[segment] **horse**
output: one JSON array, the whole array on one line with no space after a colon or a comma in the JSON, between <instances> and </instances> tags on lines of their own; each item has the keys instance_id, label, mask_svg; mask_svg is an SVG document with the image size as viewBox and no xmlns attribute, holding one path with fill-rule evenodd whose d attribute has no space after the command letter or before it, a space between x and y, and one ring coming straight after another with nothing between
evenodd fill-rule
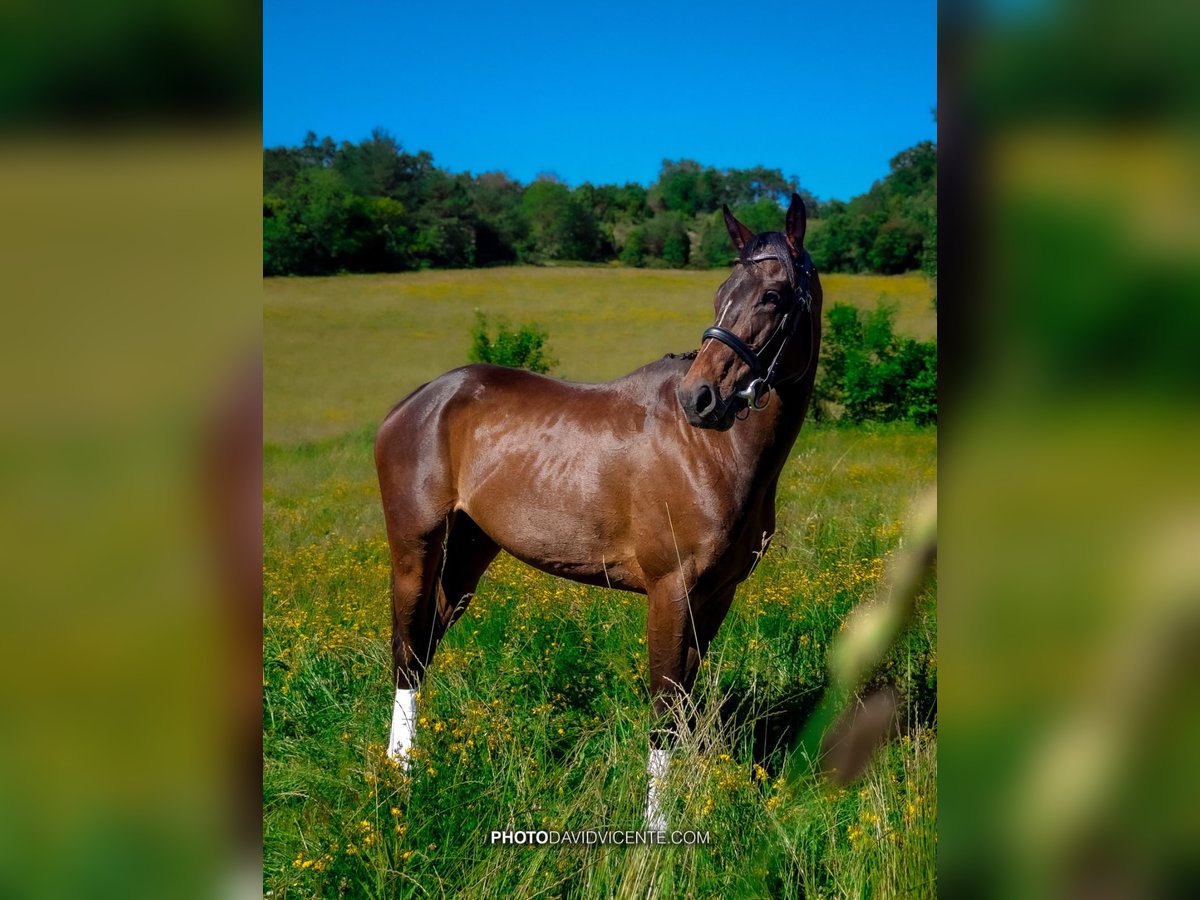
<instances>
[{"instance_id":1,"label":"horse","mask_svg":"<svg viewBox=\"0 0 1200 900\"><path fill-rule=\"evenodd\" d=\"M395 696L388 754L402 765L415 738L416 693L440 641L466 608L481 577L501 549L541 571L591 585L646 594L650 689L656 723L666 722L673 704L690 694L702 658L728 611L737 587L750 573L774 533L777 484L810 403L820 342L822 291L818 274L803 244L807 214L800 196L792 194L783 232L754 233L723 206L724 221L738 257L714 299L715 324L704 332L698 350L657 360L615 381L597 384L571 383L516 369L478 363L454 370L416 389L388 413L376 435L375 456L392 567L392 649ZM668 728L652 728L648 760L647 827L665 829L656 791L668 768L673 736Z\"/></svg>"}]
</instances>

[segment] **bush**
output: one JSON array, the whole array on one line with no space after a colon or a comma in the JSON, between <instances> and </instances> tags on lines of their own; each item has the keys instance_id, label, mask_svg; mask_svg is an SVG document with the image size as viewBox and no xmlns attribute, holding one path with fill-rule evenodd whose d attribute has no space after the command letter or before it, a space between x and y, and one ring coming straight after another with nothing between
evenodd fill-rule
<instances>
[{"instance_id":1,"label":"bush","mask_svg":"<svg viewBox=\"0 0 1200 900\"><path fill-rule=\"evenodd\" d=\"M469 354L470 361L490 363L513 368L523 368L536 373L548 373L557 361L548 355L546 344L548 334L543 328L531 323L521 325L513 331L503 319L497 320L495 337L490 336L487 318L482 312L476 311L476 325L472 331L472 344Z\"/></svg>"},{"instance_id":2,"label":"bush","mask_svg":"<svg viewBox=\"0 0 1200 900\"><path fill-rule=\"evenodd\" d=\"M867 314L844 304L835 304L828 313L813 403L813 415L816 420L845 420L851 422L907 420L919 425L937 424L937 341L921 342L895 335L893 329L894 308L882 305Z\"/></svg>"}]
</instances>

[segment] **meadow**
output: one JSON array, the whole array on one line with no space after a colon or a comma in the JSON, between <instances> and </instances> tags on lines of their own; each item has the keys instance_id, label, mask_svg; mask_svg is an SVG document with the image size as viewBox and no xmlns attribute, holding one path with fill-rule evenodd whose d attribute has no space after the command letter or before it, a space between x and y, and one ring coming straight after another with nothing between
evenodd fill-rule
<instances>
[{"instance_id":1,"label":"meadow","mask_svg":"<svg viewBox=\"0 0 1200 900\"><path fill-rule=\"evenodd\" d=\"M936 590L923 594L918 617L873 678L901 695L902 728L859 781L838 788L813 774L784 778L785 750L826 686L825 652L851 608L872 596L912 499L936 478L936 430L910 427L804 427L780 485L778 531L770 551L741 589L704 665L693 697L696 722L674 761L665 797L673 828L707 832L707 845L654 847L517 847L488 845L488 832L500 829L624 829L641 827L649 722L644 597L555 580L500 554L436 658L422 689L417 757L405 774L383 754L391 709L389 567L371 451L374 429L391 405L419 384L465 361L475 310L544 325L562 378L594 380L614 377L667 352L691 349L712 317L712 297L723 273L593 267L483 270L265 281L264 508L264 890L274 897L533 896L695 896L920 897L935 894L936 754ZM882 300L897 305L897 330L924 339L936 330L929 285L922 276L823 276L827 299L869 308Z\"/></svg>"}]
</instances>

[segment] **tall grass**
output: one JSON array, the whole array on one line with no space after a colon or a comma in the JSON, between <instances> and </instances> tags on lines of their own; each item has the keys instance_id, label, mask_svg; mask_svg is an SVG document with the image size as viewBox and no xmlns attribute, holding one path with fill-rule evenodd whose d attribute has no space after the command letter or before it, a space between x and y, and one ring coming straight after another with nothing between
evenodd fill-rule
<instances>
[{"instance_id":1,"label":"tall grass","mask_svg":"<svg viewBox=\"0 0 1200 900\"><path fill-rule=\"evenodd\" d=\"M663 795L672 828L708 832L706 846L624 847L511 847L486 843L491 829L640 829L645 802L647 737L650 725L644 597L551 579L501 554L465 613L444 641L421 690L416 756L405 774L384 755L391 703L388 557L371 457L374 416L357 413L359 374L321 364L328 376L319 401L346 412L347 427L331 437L298 424L304 386L276 382L275 402L268 405L264 459L264 888L277 897L532 896L930 896L934 891L936 614L933 588L922 597L917 621L874 678L895 685L902 698L905 737L890 744L858 783L839 789L813 774L784 780L785 750L826 686L825 652L849 610L873 591L912 497L936 476L936 432L904 426L850 430L805 428L781 480L778 533L754 575L743 586L701 672ZM323 302L289 302L268 328L278 370L298 368L308 350L302 335L324 333L333 358L346 358L365 301L349 300L340 313Z\"/></svg>"}]
</instances>

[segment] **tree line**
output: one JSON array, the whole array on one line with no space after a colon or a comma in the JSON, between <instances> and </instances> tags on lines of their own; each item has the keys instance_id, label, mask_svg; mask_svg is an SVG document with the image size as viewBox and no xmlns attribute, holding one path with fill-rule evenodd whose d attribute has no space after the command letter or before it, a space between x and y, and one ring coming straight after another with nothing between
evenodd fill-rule
<instances>
[{"instance_id":1,"label":"tree line","mask_svg":"<svg viewBox=\"0 0 1200 900\"><path fill-rule=\"evenodd\" d=\"M919 269L936 275L936 145L925 141L893 157L889 174L853 200L822 202L776 168L718 169L689 160L665 161L652 186L585 183L573 189L548 174L525 186L501 173L451 173L435 165L430 152L409 153L388 132L377 128L367 140L339 143L310 132L299 147L272 147L264 150L264 275L402 271L432 267L455 268L524 263L619 261L629 266L710 268L728 265L733 253L719 209L726 203L755 232L782 228L783 207L794 190L803 196L810 216L806 246L822 271L895 273Z\"/></svg>"}]
</instances>

